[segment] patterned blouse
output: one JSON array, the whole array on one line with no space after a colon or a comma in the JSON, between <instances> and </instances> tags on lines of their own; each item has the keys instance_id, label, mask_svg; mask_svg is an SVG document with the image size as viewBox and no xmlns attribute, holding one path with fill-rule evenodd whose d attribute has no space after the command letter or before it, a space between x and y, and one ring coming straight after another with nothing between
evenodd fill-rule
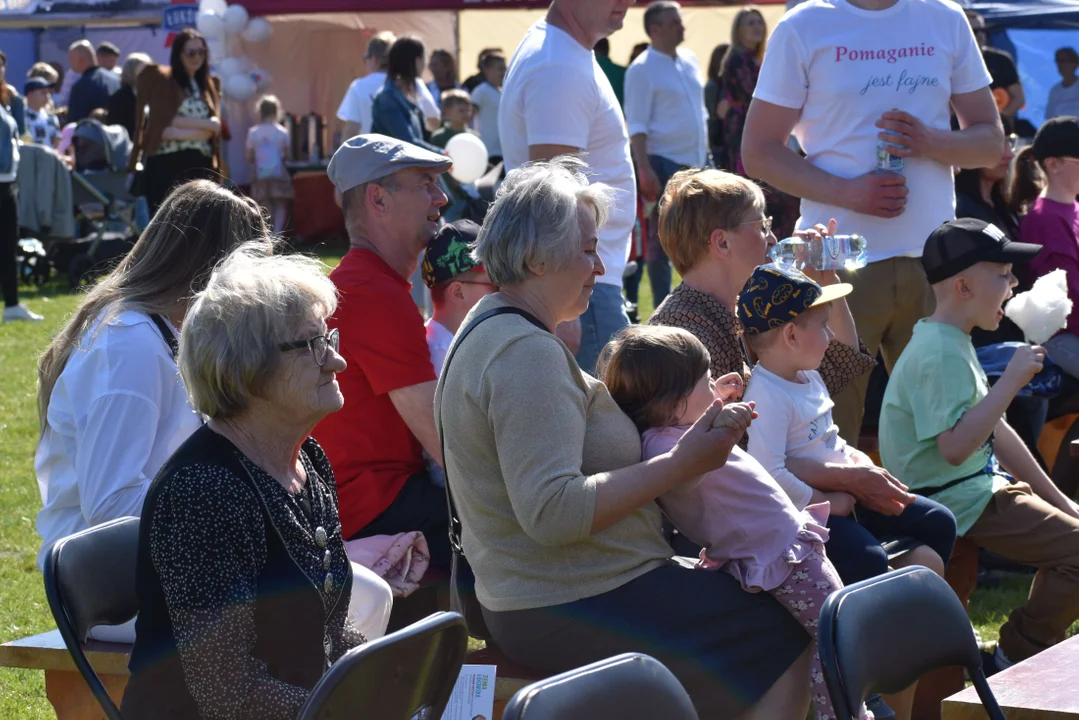
<instances>
[{"instance_id":1,"label":"patterned blouse","mask_svg":"<svg viewBox=\"0 0 1079 720\"><path fill-rule=\"evenodd\" d=\"M723 121L724 143L728 149L728 170L735 173L745 175L741 157L741 141L749 106L759 77L760 67L753 53L732 50L726 60L722 77L722 97L728 101L728 111Z\"/></svg>"},{"instance_id":2,"label":"patterned blouse","mask_svg":"<svg viewBox=\"0 0 1079 720\"><path fill-rule=\"evenodd\" d=\"M185 684L201 715L214 717L275 719L294 718L309 694L309 689L281 679L278 668L260 658L297 652L297 648L266 649L276 638L260 637L261 611L272 596L278 604L296 593L282 585L275 563L281 563L280 545L319 597L323 616L313 621L323 628L321 641L323 656L314 669L316 678L349 649L365 641L347 619L351 584L351 568L342 543L332 471L321 448L309 439L299 454L308 478L301 493L289 494L278 481L233 448L245 479L226 466L209 461L201 464L186 464L168 477L153 496L149 535L149 553L158 578L182 665ZM162 710L170 709L168 692L161 692ZM205 427L195 434L208 441L210 432ZM227 441L215 437L211 442L216 447Z\"/></svg>"},{"instance_id":3,"label":"patterned blouse","mask_svg":"<svg viewBox=\"0 0 1079 720\"><path fill-rule=\"evenodd\" d=\"M743 328L735 315L713 296L681 283L667 297L649 319L648 324L678 327L689 331L703 343L711 355L711 374L714 379L731 372L739 373L747 386L751 375L750 355L743 337ZM834 396L854 380L874 368L877 363L860 341L857 350L837 340L833 340L829 346L819 371L830 393Z\"/></svg>"},{"instance_id":4,"label":"patterned blouse","mask_svg":"<svg viewBox=\"0 0 1079 720\"><path fill-rule=\"evenodd\" d=\"M198 119L208 119L213 116L210 108L203 98L198 86L193 83L189 90L189 94L182 102L177 112L177 116ZM201 152L210 158L213 153L212 142L206 141L178 140L167 140L162 143L156 154L159 155L193 149Z\"/></svg>"}]
</instances>

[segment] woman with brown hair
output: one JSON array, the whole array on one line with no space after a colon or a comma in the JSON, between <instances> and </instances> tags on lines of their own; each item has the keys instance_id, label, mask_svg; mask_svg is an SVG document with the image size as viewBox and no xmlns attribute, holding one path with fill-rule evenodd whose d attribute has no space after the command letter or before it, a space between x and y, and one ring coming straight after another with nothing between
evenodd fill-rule
<instances>
[{"instance_id":1,"label":"woman with brown hair","mask_svg":"<svg viewBox=\"0 0 1079 720\"><path fill-rule=\"evenodd\" d=\"M444 150L429 143L430 136L420 104L423 85L417 81L425 66L425 47L422 41L415 37L405 36L396 39L389 51L386 82L374 97L372 108L372 126L369 132L378 133L414 144L444 155Z\"/></svg>"},{"instance_id":2,"label":"woman with brown hair","mask_svg":"<svg viewBox=\"0 0 1079 720\"><path fill-rule=\"evenodd\" d=\"M189 180L214 177L224 169L221 147L220 95L219 82L210 76L208 48L203 36L193 29L186 29L178 33L172 46L170 65L148 65L139 72L136 82L137 127L129 167L133 171L142 159L145 175L145 191L151 213L155 212L173 187Z\"/></svg>"},{"instance_id":3,"label":"woman with brown hair","mask_svg":"<svg viewBox=\"0 0 1079 720\"><path fill-rule=\"evenodd\" d=\"M176 363L176 344L190 298L204 286L214 265L239 243L269 235L260 210L255 203L206 180L184 184L170 195L126 258L88 293L73 316L50 343L39 361L38 403L41 435L34 463L44 507L37 516L37 529L43 540L39 566L53 541L114 518L140 515L147 488L159 468L203 421L192 409Z\"/></svg>"}]
</instances>

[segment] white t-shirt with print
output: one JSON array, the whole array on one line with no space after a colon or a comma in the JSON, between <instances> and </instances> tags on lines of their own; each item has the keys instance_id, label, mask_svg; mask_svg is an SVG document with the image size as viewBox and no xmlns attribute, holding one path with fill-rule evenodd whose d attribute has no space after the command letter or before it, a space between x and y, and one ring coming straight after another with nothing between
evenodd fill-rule
<instances>
[{"instance_id":1,"label":"white t-shirt with print","mask_svg":"<svg viewBox=\"0 0 1079 720\"><path fill-rule=\"evenodd\" d=\"M744 396L745 402L755 402L759 417L753 421L749 436L748 451L776 480L799 510L804 509L811 501L813 490L786 468L786 458L801 458L842 465L851 464L852 448L839 436L832 412L834 403L818 371L799 371L798 382L791 382L756 364Z\"/></svg>"},{"instance_id":2,"label":"white t-shirt with print","mask_svg":"<svg viewBox=\"0 0 1079 720\"><path fill-rule=\"evenodd\" d=\"M480 136L487 148L489 155L494 156L501 156L502 152L498 128L498 118L499 108L502 92L486 81L476 87L471 94L472 103L478 110L476 123Z\"/></svg>"},{"instance_id":3,"label":"white t-shirt with print","mask_svg":"<svg viewBox=\"0 0 1079 720\"><path fill-rule=\"evenodd\" d=\"M499 114L499 133L506 169L512 170L529 161L529 146L549 144L583 148L593 181L605 183L616 191L610 218L599 234L599 253L607 272L597 281L621 287L636 213L636 188L628 135L622 111L608 79L596 61L591 49L583 47L567 33L540 20L529 29L510 62L502 92Z\"/></svg>"},{"instance_id":4,"label":"white t-shirt with print","mask_svg":"<svg viewBox=\"0 0 1079 720\"><path fill-rule=\"evenodd\" d=\"M246 148L254 152L255 179L288 179L288 174L284 166L284 159L287 155L289 144L289 136L284 127L276 123L263 123L249 128L246 144Z\"/></svg>"},{"instance_id":5,"label":"white t-shirt with print","mask_svg":"<svg viewBox=\"0 0 1079 720\"><path fill-rule=\"evenodd\" d=\"M864 10L844 0L808 0L787 13L772 32L754 97L773 104L802 111L794 133L811 163L835 175L849 179L876 169L877 122L883 113L897 108L912 114L932 129L950 129L950 97L987 87L991 80L962 8L949 0L900 0L885 10ZM904 170L909 193L905 213L894 219L879 218L803 199L799 229L836 217L841 232L862 234L867 240L871 262L898 256L918 257L931 230L954 217L955 198L951 168L925 158L907 159Z\"/></svg>"}]
</instances>

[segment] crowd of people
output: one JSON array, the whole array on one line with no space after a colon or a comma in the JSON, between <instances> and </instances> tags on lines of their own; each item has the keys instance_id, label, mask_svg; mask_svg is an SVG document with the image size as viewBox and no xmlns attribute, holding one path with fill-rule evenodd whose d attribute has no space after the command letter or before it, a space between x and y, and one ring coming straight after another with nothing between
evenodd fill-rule
<instances>
[{"instance_id":1,"label":"crowd of people","mask_svg":"<svg viewBox=\"0 0 1079 720\"><path fill-rule=\"evenodd\" d=\"M1079 319L1041 346L1029 346L1001 309L1018 286L1063 268L1072 300L1079 301L1079 119L1051 118L1025 149L1004 129L1021 90L978 38L979 22L943 0L810 0L791 9L769 34L758 9L738 11L727 47L712 54L706 73L682 44L685 30L678 3L656 0L643 13L649 43L624 70L610 60L606 38L621 28L632 0L555 0L511 54L485 49L476 75L460 84L451 54L431 52L432 84L421 82L427 51L417 38L375 35L365 48L369 75L352 83L338 113L350 133L327 167L344 215L350 250L332 272L305 256L279 253L272 236L286 191L279 176L280 103L264 97L246 147L258 171L251 200L212 182L224 130L204 39L192 30L178 34L169 67L128 58L115 84L151 110L134 123L155 213L129 255L90 291L39 360L40 563L54 540L120 516L140 515L137 621L124 628L94 628L94 638L134 640L124 716L293 718L320 676L348 649L386 632L389 608L405 593L382 563L358 563L359 550L409 543L411 563L450 572L455 552L466 557L491 641L513 661L552 674L630 650L651 654L673 669L703 717L834 718L814 647L822 602L838 587L914 564L945 574L957 537L1039 570L1027 599L1009 615L986 669L1003 669L1059 642L1079 615L1079 506L1048 477L1034 447L1051 402L1024 391L1049 359L1079 379ZM448 140L476 131L505 175L482 221L442 223ZM783 221L806 243L855 232L869 239L869 264L855 272L768 264ZM645 325L630 324L623 297L635 235L641 237L658 307ZM868 377L880 356L890 374L881 409L879 460L859 448ZM916 687L867 700L860 717L911 719ZM1001 377L990 387L975 347L1017 339ZM85 65L85 45L71 46L86 95L101 94L106 62ZM19 144L0 139L0 203L6 199ZM410 291L417 270L431 293L433 314L425 320ZM865 38L893 38L901 29L904 46L865 49ZM878 171L881 148L903 171Z\"/></svg>"}]
</instances>

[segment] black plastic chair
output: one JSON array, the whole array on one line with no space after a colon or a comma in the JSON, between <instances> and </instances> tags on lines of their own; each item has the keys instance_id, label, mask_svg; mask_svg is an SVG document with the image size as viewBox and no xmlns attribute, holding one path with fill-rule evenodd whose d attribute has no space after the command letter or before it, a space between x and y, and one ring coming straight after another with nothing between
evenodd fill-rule
<instances>
[{"instance_id":1,"label":"black plastic chair","mask_svg":"<svg viewBox=\"0 0 1079 720\"><path fill-rule=\"evenodd\" d=\"M949 585L935 573L923 567L909 567L844 587L828 597L821 610L819 630L819 649L825 679L838 720L856 720L858 709L870 693L895 693L908 687L927 671L950 666L961 666L965 668L990 719L1001 720L1005 717L988 684L982 668L980 651L965 610Z\"/></svg>"},{"instance_id":2,"label":"black plastic chair","mask_svg":"<svg viewBox=\"0 0 1079 720\"><path fill-rule=\"evenodd\" d=\"M526 686L512 697L503 714L503 720L592 720L596 718L617 718L621 720L698 720L698 715L687 692L668 668L652 657L637 653L627 653L594 663Z\"/></svg>"},{"instance_id":3,"label":"black plastic chair","mask_svg":"<svg viewBox=\"0 0 1079 720\"><path fill-rule=\"evenodd\" d=\"M109 720L121 720L122 716L89 662L82 647L87 640L90 629L100 625L117 625L128 621L136 615L138 609L135 580L139 527L139 518L127 517L108 522L59 540L50 548L44 570L44 580L47 599L55 621L74 663Z\"/></svg>"},{"instance_id":4,"label":"black plastic chair","mask_svg":"<svg viewBox=\"0 0 1079 720\"><path fill-rule=\"evenodd\" d=\"M438 720L445 710L462 667L467 649L468 632L463 618L458 613L440 612L394 633L352 649L336 661L315 687L300 712L297 720L332 720L362 716L387 720Z\"/></svg>"}]
</instances>

